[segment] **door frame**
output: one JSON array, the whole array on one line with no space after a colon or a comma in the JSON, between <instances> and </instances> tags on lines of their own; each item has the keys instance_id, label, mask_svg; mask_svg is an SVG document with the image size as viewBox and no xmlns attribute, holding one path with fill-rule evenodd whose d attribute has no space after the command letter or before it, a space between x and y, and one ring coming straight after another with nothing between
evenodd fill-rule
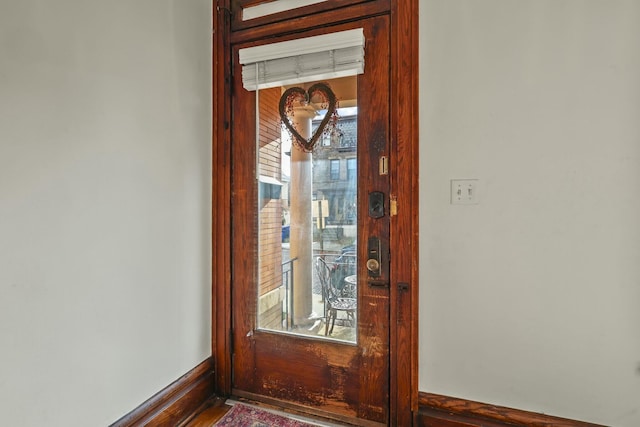
<instances>
[{"instance_id":1,"label":"door frame","mask_svg":"<svg viewBox=\"0 0 640 427\"><path fill-rule=\"evenodd\" d=\"M272 35L298 32L301 22L305 29L323 26L327 22L345 22L388 13L391 18L391 105L390 150L389 169L391 184L392 213L390 231L391 264L390 311L390 398L389 407L390 425L412 425L418 408L418 149L419 145L418 120L418 0L379 0L345 5L290 21L281 21L282 14L271 23L232 32L232 0L218 0L214 3L212 47L212 286L211 348L215 372L215 394L229 397L232 388L231 283L231 163L230 159L231 87L231 41L259 39Z\"/></svg>"}]
</instances>

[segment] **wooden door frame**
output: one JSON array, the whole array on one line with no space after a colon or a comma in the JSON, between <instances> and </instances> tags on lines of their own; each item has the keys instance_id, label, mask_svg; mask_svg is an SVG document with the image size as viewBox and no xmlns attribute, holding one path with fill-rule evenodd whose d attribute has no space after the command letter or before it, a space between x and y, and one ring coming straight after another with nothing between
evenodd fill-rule
<instances>
[{"instance_id":1,"label":"wooden door frame","mask_svg":"<svg viewBox=\"0 0 640 427\"><path fill-rule=\"evenodd\" d=\"M390 331L390 425L411 426L418 409L418 153L419 144L418 123L418 0L378 0L306 17L305 27L320 26L330 18L331 22L360 19L375 13L388 13L391 18L391 124L390 159L391 197L397 204L397 214L391 217L390 244L391 250ZM212 287L211 348L214 361L216 394L223 396L230 395L232 386L231 287L231 164L230 154L231 58L230 40L240 32L231 33L231 0L214 1L212 67L212 251ZM257 27L243 30L261 37L265 30ZM280 22L282 29L288 24Z\"/></svg>"}]
</instances>

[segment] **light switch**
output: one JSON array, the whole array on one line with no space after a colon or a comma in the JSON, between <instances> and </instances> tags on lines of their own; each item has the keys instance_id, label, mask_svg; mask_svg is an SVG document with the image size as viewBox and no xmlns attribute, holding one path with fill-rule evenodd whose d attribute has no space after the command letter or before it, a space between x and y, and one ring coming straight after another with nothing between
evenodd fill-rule
<instances>
[{"instance_id":1,"label":"light switch","mask_svg":"<svg viewBox=\"0 0 640 427\"><path fill-rule=\"evenodd\" d=\"M478 191L478 179L455 179L451 181L451 204L479 204Z\"/></svg>"}]
</instances>

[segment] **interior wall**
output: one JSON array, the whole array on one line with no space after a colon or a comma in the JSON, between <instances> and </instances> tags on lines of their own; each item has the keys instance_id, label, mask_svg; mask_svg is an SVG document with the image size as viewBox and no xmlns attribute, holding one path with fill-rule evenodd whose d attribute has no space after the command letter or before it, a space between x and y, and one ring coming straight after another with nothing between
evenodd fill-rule
<instances>
[{"instance_id":1,"label":"interior wall","mask_svg":"<svg viewBox=\"0 0 640 427\"><path fill-rule=\"evenodd\" d=\"M207 358L210 353L210 235L211 1L205 0L12 0L0 2L0 347L0 398L4 426L85 426L110 424Z\"/></svg>"},{"instance_id":2,"label":"interior wall","mask_svg":"<svg viewBox=\"0 0 640 427\"><path fill-rule=\"evenodd\" d=\"M420 3L421 64L420 97L421 141L420 200L420 390L609 425L640 426L640 100L640 2L629 0L592 1L584 0L430 0ZM479 204L450 205L450 179L479 179Z\"/></svg>"}]
</instances>

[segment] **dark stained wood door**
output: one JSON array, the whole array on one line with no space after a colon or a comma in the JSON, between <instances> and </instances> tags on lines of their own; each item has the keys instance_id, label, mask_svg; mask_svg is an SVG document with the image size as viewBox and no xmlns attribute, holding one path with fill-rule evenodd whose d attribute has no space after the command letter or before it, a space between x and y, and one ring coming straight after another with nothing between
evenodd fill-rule
<instances>
[{"instance_id":1,"label":"dark stained wood door","mask_svg":"<svg viewBox=\"0 0 640 427\"><path fill-rule=\"evenodd\" d=\"M384 166L389 157L390 121L390 55L389 16L380 16L346 24L309 31L285 38L289 39L363 27L365 38L365 72L357 76L357 228L357 300L358 312L355 324L357 340L349 342L279 332L258 327L258 276L262 274L258 251L261 225L255 212L261 207L260 191L273 187L273 182L257 180L256 161L256 93L243 89L241 67L238 62L238 50L248 45L232 45L233 63L233 85L231 132L232 185L231 189L232 255L232 393L236 395L304 408L307 412L333 416L338 419L357 418L373 424L389 422L390 275L389 256L389 176ZM381 266L379 274L371 274L365 265L371 250L370 237L378 238ZM370 215L369 194L373 192L383 193L384 216Z\"/></svg>"}]
</instances>

